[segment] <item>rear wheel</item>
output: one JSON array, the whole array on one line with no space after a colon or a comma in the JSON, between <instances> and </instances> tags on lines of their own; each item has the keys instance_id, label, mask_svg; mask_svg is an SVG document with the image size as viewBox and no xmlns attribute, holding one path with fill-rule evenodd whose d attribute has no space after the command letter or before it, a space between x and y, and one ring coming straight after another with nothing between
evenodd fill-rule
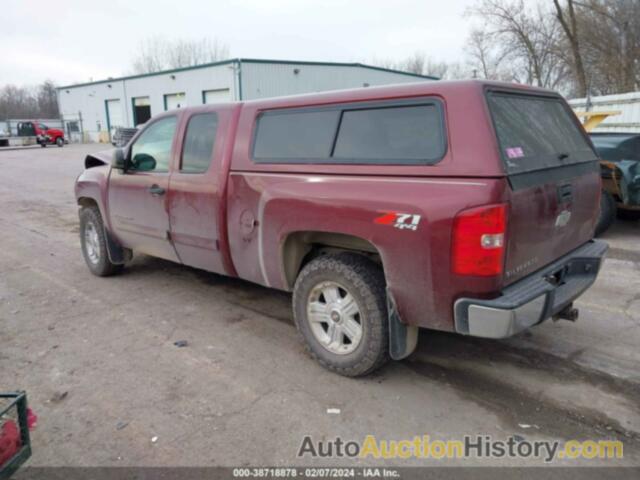
<instances>
[{"instance_id":1,"label":"rear wheel","mask_svg":"<svg viewBox=\"0 0 640 480\"><path fill-rule=\"evenodd\" d=\"M42 148L45 148L47 146L45 141L42 141L40 144Z\"/></svg>"},{"instance_id":2,"label":"rear wheel","mask_svg":"<svg viewBox=\"0 0 640 480\"><path fill-rule=\"evenodd\" d=\"M365 375L375 370L388 361L388 323L384 275L381 268L366 257L350 253L323 256L308 263L300 272L294 288L293 302L294 316L297 327L302 336L311 355L324 367L339 374L352 377Z\"/></svg>"},{"instance_id":3,"label":"rear wheel","mask_svg":"<svg viewBox=\"0 0 640 480\"><path fill-rule=\"evenodd\" d=\"M602 190L600 202L600 211L596 227L595 234L600 235L610 228L616 217L616 203L614 198L608 191Z\"/></svg>"},{"instance_id":4,"label":"rear wheel","mask_svg":"<svg viewBox=\"0 0 640 480\"><path fill-rule=\"evenodd\" d=\"M97 276L108 276L114 274L122 269L122 265L115 264L110 261L107 248L107 242L101 215L97 207L83 207L80 212L80 235L82 251L86 263L91 273Z\"/></svg>"}]
</instances>

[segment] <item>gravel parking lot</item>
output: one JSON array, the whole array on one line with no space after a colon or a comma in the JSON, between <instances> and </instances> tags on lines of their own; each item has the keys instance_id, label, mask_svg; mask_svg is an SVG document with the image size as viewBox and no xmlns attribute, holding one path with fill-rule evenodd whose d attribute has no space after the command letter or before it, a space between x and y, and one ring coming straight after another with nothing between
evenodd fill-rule
<instances>
[{"instance_id":1,"label":"gravel parking lot","mask_svg":"<svg viewBox=\"0 0 640 480\"><path fill-rule=\"evenodd\" d=\"M40 420L33 434L34 453L29 465L49 466L216 465L358 465L381 463L371 460L297 458L297 452L305 434L317 440L362 439L370 433L385 439L403 439L426 434L439 439L457 439L468 433L503 438L515 434L528 439L621 439L624 443L624 459L557 461L561 465L640 465L640 222L619 222L604 237L612 246L597 284L576 303L582 314L578 322L548 322L524 334L505 341L482 340L423 330L417 352L405 361L393 363L367 379L347 379L325 371L306 355L293 325L288 294L139 255L121 276L104 279L91 276L81 257L73 182L83 167L84 153L105 148L99 145L72 145L65 147L0 152L0 390L25 389ZM541 460L478 459L450 460L394 460L395 465L539 465ZM180 349L173 344L181 339L189 343Z\"/></svg>"}]
</instances>

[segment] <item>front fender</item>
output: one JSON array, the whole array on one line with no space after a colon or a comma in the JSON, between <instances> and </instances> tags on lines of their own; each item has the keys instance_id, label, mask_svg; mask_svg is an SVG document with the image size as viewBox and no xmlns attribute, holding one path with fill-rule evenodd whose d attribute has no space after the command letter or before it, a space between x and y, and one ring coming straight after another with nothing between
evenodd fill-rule
<instances>
[{"instance_id":1,"label":"front fender","mask_svg":"<svg viewBox=\"0 0 640 480\"><path fill-rule=\"evenodd\" d=\"M77 203L81 205L83 201L90 200L94 201L98 206L106 228L112 232L108 206L108 183L111 167L105 164L87 169L80 174L76 180L74 191Z\"/></svg>"}]
</instances>

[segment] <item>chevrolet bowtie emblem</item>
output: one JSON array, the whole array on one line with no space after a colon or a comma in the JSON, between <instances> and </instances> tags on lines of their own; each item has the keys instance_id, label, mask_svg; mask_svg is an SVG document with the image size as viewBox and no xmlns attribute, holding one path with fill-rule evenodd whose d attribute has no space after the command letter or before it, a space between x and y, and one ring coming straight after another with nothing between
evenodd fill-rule
<instances>
[{"instance_id":1,"label":"chevrolet bowtie emblem","mask_svg":"<svg viewBox=\"0 0 640 480\"><path fill-rule=\"evenodd\" d=\"M556 218L555 225L557 227L562 227L566 226L569 222L571 217L571 212L567 210L563 210Z\"/></svg>"}]
</instances>

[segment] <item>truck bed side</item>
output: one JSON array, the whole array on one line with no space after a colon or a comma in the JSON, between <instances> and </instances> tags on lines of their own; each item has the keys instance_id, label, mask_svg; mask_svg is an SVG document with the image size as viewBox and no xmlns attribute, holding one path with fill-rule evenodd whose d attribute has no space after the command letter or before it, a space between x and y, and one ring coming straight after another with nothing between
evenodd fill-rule
<instances>
[{"instance_id":1,"label":"truck bed side","mask_svg":"<svg viewBox=\"0 0 640 480\"><path fill-rule=\"evenodd\" d=\"M506 186L504 181L495 179L415 178L392 178L336 175L273 174L256 172L232 172L229 183L229 231L231 255L239 277L273 288L291 290L300 267L314 248L351 248L379 255L384 268L388 286L396 302L402 319L407 323L442 330L454 330L451 305L457 292L472 292L477 296L488 295L497 288L497 279L452 277L450 269L451 222L457 212L468 207L494 202ZM398 224L398 214L410 215ZM415 215L418 219L415 231L411 227Z\"/></svg>"}]
</instances>

